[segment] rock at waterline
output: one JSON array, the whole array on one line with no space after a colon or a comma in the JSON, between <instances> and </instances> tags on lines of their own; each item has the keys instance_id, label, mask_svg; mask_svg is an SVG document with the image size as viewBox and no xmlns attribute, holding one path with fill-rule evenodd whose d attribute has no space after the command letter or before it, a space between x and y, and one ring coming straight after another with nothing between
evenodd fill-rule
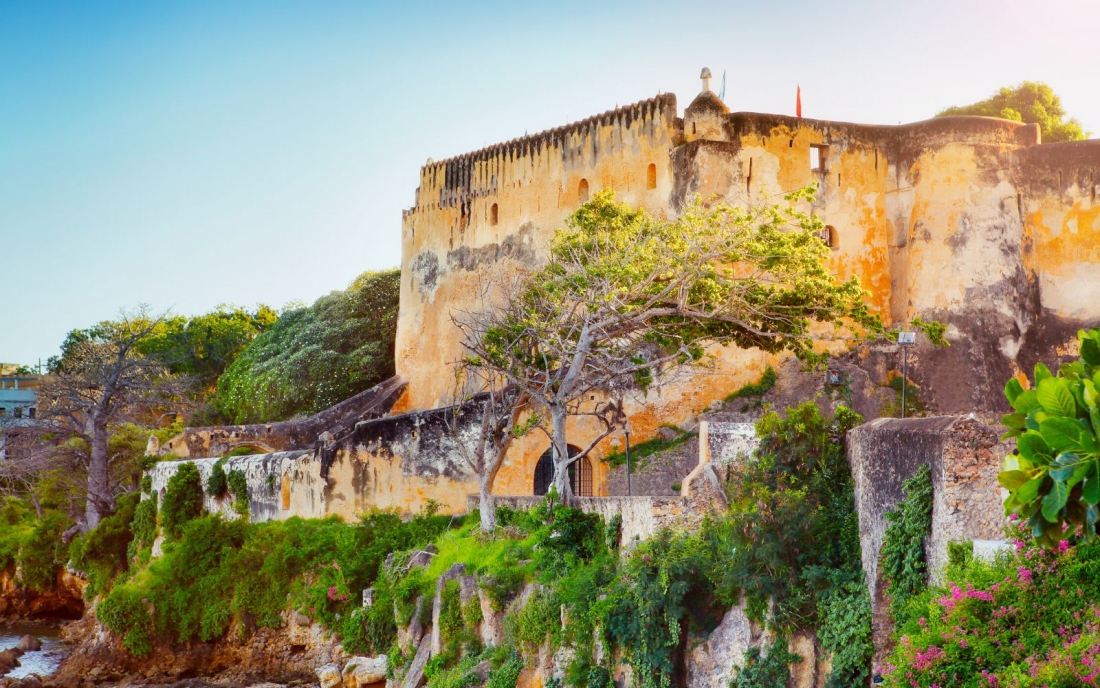
<instances>
[{"instance_id":1,"label":"rock at waterline","mask_svg":"<svg viewBox=\"0 0 1100 688\"><path fill-rule=\"evenodd\" d=\"M40 651L42 648L42 643L38 638L32 635L25 635L19 640L18 648L25 651Z\"/></svg>"},{"instance_id":2,"label":"rock at waterline","mask_svg":"<svg viewBox=\"0 0 1100 688\"><path fill-rule=\"evenodd\" d=\"M19 657L24 654L24 650L17 647L0 652L0 676L5 675L16 667L20 666Z\"/></svg>"}]
</instances>

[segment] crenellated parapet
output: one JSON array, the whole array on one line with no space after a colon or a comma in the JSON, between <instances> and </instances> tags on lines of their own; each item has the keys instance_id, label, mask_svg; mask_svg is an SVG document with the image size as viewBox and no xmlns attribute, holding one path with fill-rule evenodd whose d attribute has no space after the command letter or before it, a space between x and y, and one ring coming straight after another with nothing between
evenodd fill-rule
<instances>
[{"instance_id":1,"label":"crenellated parapet","mask_svg":"<svg viewBox=\"0 0 1100 688\"><path fill-rule=\"evenodd\" d=\"M514 139L440 161L430 161L421 168L416 204L404 212L404 217L420 212L459 207L475 198L481 198L494 194L504 185L526 176L525 171L533 174L545 172L549 165L539 165L539 159L548 156L558 157L567 168L570 162L582 165L606 152L620 151L640 137L668 136L675 139L683 125L677 118L676 95L663 93L653 98L610 110L583 120L534 134ZM515 169L516 164L529 161L528 170Z\"/></svg>"}]
</instances>

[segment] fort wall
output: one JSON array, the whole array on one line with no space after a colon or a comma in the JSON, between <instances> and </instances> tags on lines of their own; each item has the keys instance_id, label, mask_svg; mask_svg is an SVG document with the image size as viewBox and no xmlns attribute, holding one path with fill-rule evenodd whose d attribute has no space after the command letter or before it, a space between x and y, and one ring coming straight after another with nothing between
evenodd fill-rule
<instances>
[{"instance_id":1,"label":"fort wall","mask_svg":"<svg viewBox=\"0 0 1100 688\"><path fill-rule=\"evenodd\" d=\"M673 183L669 153L681 135L675 96L668 94L599 115L584 121L439 162L430 162L422 168L415 206L404 213L402 227L402 279L396 351L396 373L410 382L406 403L410 409L434 408L450 403L453 379L446 371L462 352L453 317L484 307L479 287L485 279L501 279L512 271L527 271L543 262L549 241L567 217L595 192L613 188L619 198L663 216Z\"/></svg>"}]
</instances>

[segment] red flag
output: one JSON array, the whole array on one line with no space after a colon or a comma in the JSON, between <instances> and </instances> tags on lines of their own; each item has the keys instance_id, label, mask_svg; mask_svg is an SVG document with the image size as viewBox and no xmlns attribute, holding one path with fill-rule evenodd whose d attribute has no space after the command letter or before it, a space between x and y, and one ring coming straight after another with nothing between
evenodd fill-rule
<instances>
[{"instance_id":1,"label":"red flag","mask_svg":"<svg viewBox=\"0 0 1100 688\"><path fill-rule=\"evenodd\" d=\"M797 87L796 100L796 116L801 119L802 115L801 92L800 85Z\"/></svg>"}]
</instances>

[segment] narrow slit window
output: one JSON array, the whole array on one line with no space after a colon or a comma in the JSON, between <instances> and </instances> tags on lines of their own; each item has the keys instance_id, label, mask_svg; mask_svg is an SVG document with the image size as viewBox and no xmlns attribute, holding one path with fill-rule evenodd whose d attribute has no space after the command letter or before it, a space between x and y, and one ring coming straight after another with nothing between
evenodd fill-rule
<instances>
[{"instance_id":1,"label":"narrow slit window","mask_svg":"<svg viewBox=\"0 0 1100 688\"><path fill-rule=\"evenodd\" d=\"M649 190L655 189L657 185L657 174L656 165L651 163L647 166L646 189Z\"/></svg>"},{"instance_id":2,"label":"narrow slit window","mask_svg":"<svg viewBox=\"0 0 1100 688\"><path fill-rule=\"evenodd\" d=\"M489 218L491 226L496 226L498 223L498 204L492 203L490 210L490 216Z\"/></svg>"}]
</instances>

